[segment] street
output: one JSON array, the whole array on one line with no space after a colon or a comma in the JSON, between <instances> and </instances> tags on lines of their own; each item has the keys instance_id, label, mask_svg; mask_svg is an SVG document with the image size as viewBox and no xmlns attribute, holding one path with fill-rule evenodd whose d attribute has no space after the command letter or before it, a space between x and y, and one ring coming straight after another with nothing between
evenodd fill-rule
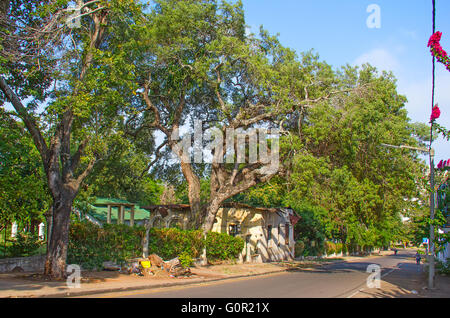
<instances>
[{"instance_id":1,"label":"street","mask_svg":"<svg viewBox=\"0 0 450 318\"><path fill-rule=\"evenodd\" d=\"M414 260L414 250L402 250L396 256L392 255L366 258L355 261L326 265L316 269L310 269L298 270L259 277L238 279L193 285L186 287L175 287L156 289L124 292L89 296L90 297L146 298L350 298L373 297L410 297L415 294L410 292L419 281L422 274L422 268L418 268ZM379 277L381 277L380 288L367 286L368 275L374 276L376 273L367 272L368 267L373 264L378 265L381 270Z\"/></svg>"}]
</instances>

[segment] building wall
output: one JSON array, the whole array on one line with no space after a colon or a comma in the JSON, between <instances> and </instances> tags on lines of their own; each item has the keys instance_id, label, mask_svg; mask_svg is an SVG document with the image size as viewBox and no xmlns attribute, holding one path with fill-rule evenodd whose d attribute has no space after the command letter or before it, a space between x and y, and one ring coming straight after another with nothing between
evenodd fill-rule
<instances>
[{"instance_id":1,"label":"building wall","mask_svg":"<svg viewBox=\"0 0 450 318\"><path fill-rule=\"evenodd\" d=\"M291 213L289 209L282 209L277 213L260 209L246 208L241 207L237 208L220 208L217 214L215 222L212 229L213 232L225 233L230 234L230 225L240 225L240 232L236 235L245 240L245 246L241 254L242 261L247 262L263 262L289 260L294 258L294 246L293 227L290 222L289 213ZM171 222L177 221L181 224L181 228L186 229L189 219L188 213L184 210L167 209L168 214L163 218L159 213L154 213L149 222L151 227L171 227ZM272 227L270 236L268 230L270 225ZM290 236L287 243L286 235Z\"/></svg>"},{"instance_id":2,"label":"building wall","mask_svg":"<svg viewBox=\"0 0 450 318\"><path fill-rule=\"evenodd\" d=\"M44 255L36 255L38 256L24 257L10 258L4 259L0 259L0 272L10 272L16 269L20 269L21 271L30 272L43 272L46 256Z\"/></svg>"},{"instance_id":3,"label":"building wall","mask_svg":"<svg viewBox=\"0 0 450 318\"><path fill-rule=\"evenodd\" d=\"M230 234L230 230L229 226L233 224L241 224L239 236L243 238L246 243L242 253L242 260L248 262L263 262L287 260L294 258L294 250L293 229L287 212L284 216L276 213L243 208L221 208L218 212L216 219L217 221L213 227L213 231ZM286 239L286 231L289 231L289 243ZM271 225L271 234L268 233Z\"/></svg>"},{"instance_id":4,"label":"building wall","mask_svg":"<svg viewBox=\"0 0 450 318\"><path fill-rule=\"evenodd\" d=\"M438 253L437 257L440 261L445 262L448 260L446 259L450 259L450 243L447 243L445 246L444 250ZM444 231L444 233L448 233L450 232L450 228L445 228Z\"/></svg>"},{"instance_id":5,"label":"building wall","mask_svg":"<svg viewBox=\"0 0 450 318\"><path fill-rule=\"evenodd\" d=\"M167 209L167 213L168 212L167 216L163 217L158 213L154 214L149 220L151 228L152 227L160 227L165 228L172 227L174 223L178 223L179 225L182 229L186 229L188 224L189 219L188 218L188 213L184 211L180 211L172 209Z\"/></svg>"}]
</instances>

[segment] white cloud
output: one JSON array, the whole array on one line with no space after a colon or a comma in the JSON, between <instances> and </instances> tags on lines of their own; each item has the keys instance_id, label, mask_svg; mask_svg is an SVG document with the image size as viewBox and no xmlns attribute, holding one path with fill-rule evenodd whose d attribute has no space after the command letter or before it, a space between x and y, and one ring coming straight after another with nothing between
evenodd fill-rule
<instances>
[{"instance_id":1,"label":"white cloud","mask_svg":"<svg viewBox=\"0 0 450 318\"><path fill-rule=\"evenodd\" d=\"M409 99L406 107L409 116L413 122L419 122L428 123L431 115L431 96L432 80L430 75L427 79L404 78L400 78L398 82L398 91ZM450 128L450 73L444 69L442 65L436 65L436 78L435 99L435 103L438 103L441 111L441 115L437 123L447 128ZM446 159L450 158L450 147L449 142L440 137L433 145L436 151L436 162L442 159Z\"/></svg>"},{"instance_id":2,"label":"white cloud","mask_svg":"<svg viewBox=\"0 0 450 318\"><path fill-rule=\"evenodd\" d=\"M398 92L407 97L408 101L405 105L412 122L417 122L428 123L431 115L431 91L432 87L431 70L429 76L423 77L412 76L415 72L409 68L413 66L405 64L407 60L402 59L403 53L401 49L392 46L392 50L388 50L383 48L376 48L359 56L352 64L355 66L368 63L380 70L392 71L397 79ZM441 111L441 116L437 122L448 129L450 128L450 73L440 64L436 64L436 76L435 103L438 103ZM450 158L450 145L448 141L439 138L433 145L436 151L436 160L446 159Z\"/></svg>"},{"instance_id":3,"label":"white cloud","mask_svg":"<svg viewBox=\"0 0 450 318\"><path fill-rule=\"evenodd\" d=\"M360 66L366 63L368 63L376 67L380 71L393 71L396 75L400 70L400 64L394 55L389 52L387 49L377 48L365 53L361 55L357 58L355 60L352 64L356 66Z\"/></svg>"}]
</instances>

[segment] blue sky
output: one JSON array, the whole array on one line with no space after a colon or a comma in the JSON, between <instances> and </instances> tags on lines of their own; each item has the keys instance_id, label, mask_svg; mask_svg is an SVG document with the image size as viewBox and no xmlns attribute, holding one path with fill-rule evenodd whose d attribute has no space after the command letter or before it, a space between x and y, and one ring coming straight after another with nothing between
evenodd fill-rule
<instances>
[{"instance_id":1,"label":"blue sky","mask_svg":"<svg viewBox=\"0 0 450 318\"><path fill-rule=\"evenodd\" d=\"M398 90L408 98L407 108L411 121L428 123L431 112L431 97L432 59L427 44L432 32L432 0L315 0L243 0L247 25L257 34L260 24L272 34L278 34L282 44L300 52L314 49L321 59L337 68L345 64L358 65L368 62L380 69L391 70L397 78ZM441 110L441 116L438 123L450 129L450 74L442 64L436 64L436 92L435 97ZM450 52L450 0L436 0L436 30L443 32L441 43L446 52ZM450 142L441 139L432 144L436 151L435 163L450 158ZM380 8L381 28L369 28L366 22L373 11L367 12L368 5L376 4Z\"/></svg>"}]
</instances>

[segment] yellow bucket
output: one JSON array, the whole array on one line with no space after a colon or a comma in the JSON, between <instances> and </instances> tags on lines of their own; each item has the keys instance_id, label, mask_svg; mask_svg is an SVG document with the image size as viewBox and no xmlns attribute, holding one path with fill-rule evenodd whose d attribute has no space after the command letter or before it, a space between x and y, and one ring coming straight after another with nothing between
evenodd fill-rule
<instances>
[{"instance_id":1,"label":"yellow bucket","mask_svg":"<svg viewBox=\"0 0 450 318\"><path fill-rule=\"evenodd\" d=\"M151 266L151 262L149 261L141 261L140 263L143 268L150 268Z\"/></svg>"}]
</instances>

